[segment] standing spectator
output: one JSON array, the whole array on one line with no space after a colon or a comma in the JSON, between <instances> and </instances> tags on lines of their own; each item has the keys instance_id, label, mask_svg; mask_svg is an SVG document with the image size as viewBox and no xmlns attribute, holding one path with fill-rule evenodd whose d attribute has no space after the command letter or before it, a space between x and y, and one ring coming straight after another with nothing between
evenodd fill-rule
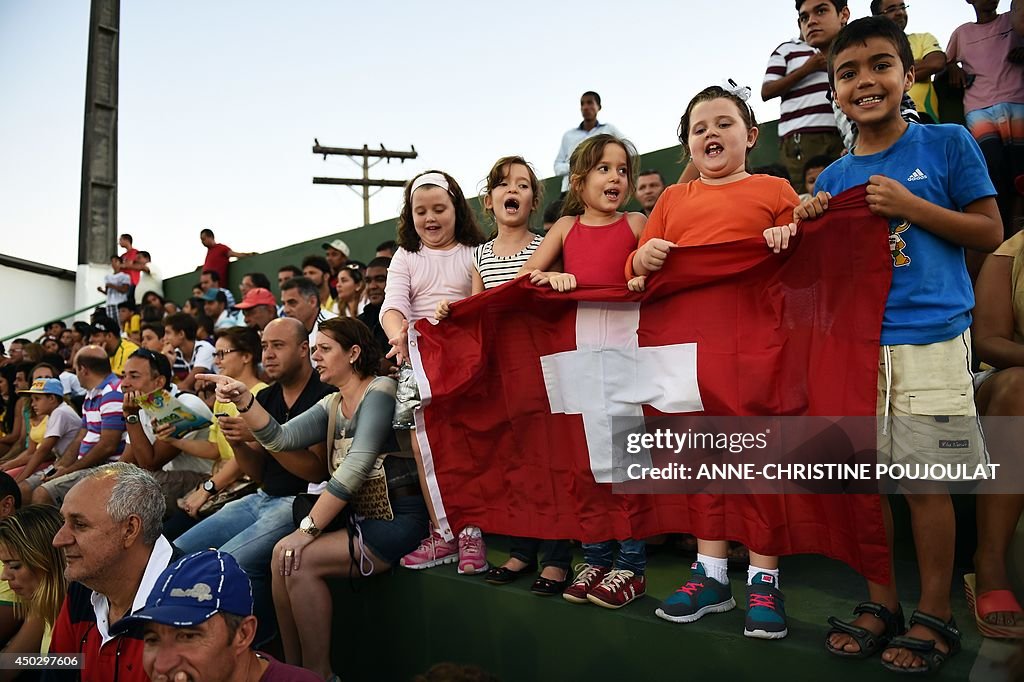
<instances>
[{"instance_id":1,"label":"standing spectator","mask_svg":"<svg viewBox=\"0 0 1024 682\"><path fill-rule=\"evenodd\" d=\"M229 309L225 290L214 288L207 289L203 297L205 315L213 321L213 331L236 326L242 326L244 322L238 319L237 312Z\"/></svg>"},{"instance_id":2,"label":"standing spectator","mask_svg":"<svg viewBox=\"0 0 1024 682\"><path fill-rule=\"evenodd\" d=\"M313 281L306 277L296 277L285 282L282 286L282 303L285 316L299 320L307 331L309 346L314 347L319 323L325 320L337 317L334 313L324 310L320 302L319 288Z\"/></svg>"},{"instance_id":3,"label":"standing spectator","mask_svg":"<svg viewBox=\"0 0 1024 682\"><path fill-rule=\"evenodd\" d=\"M156 268L151 262L151 254L147 251L139 251L133 264L123 264L121 267L131 275L137 275L137 283L134 290L145 293L152 292L163 296L162 280Z\"/></svg>"},{"instance_id":4,"label":"standing spectator","mask_svg":"<svg viewBox=\"0 0 1024 682\"><path fill-rule=\"evenodd\" d=\"M113 373L119 376L123 375L125 360L138 349L138 345L132 341L122 337L119 325L113 319L99 318L92 325L89 341L92 345L99 346L105 349L108 355Z\"/></svg>"},{"instance_id":5,"label":"standing spectator","mask_svg":"<svg viewBox=\"0 0 1024 682\"><path fill-rule=\"evenodd\" d=\"M335 286L335 279L343 267L349 262L350 250L347 244L342 239L335 239L328 243L323 243L322 246L325 252L325 257L331 269L331 275L332 279L331 286Z\"/></svg>"},{"instance_id":6,"label":"standing spectator","mask_svg":"<svg viewBox=\"0 0 1024 682\"><path fill-rule=\"evenodd\" d=\"M338 307L333 292L330 287L331 268L325 258L311 255L304 258L302 262L303 276L313 282L318 291L321 308L328 313L339 314Z\"/></svg>"},{"instance_id":7,"label":"standing spectator","mask_svg":"<svg viewBox=\"0 0 1024 682\"><path fill-rule=\"evenodd\" d=\"M802 175L804 162L813 156L824 155L839 157L843 151L843 144L827 94L829 89L824 52L849 16L846 0L797 0L798 22L801 27L802 39L793 39L778 46L770 57L761 89L762 99L766 102L777 97L781 97L779 129L781 156L789 173L791 183L798 193L805 191Z\"/></svg>"},{"instance_id":8,"label":"standing spectator","mask_svg":"<svg viewBox=\"0 0 1024 682\"><path fill-rule=\"evenodd\" d=\"M604 133L613 135L619 138L624 137L612 124L600 123L597 118L598 113L601 109L601 98L599 94L593 91L586 91L580 98L580 108L583 119L578 126L568 130L563 135L560 147L554 163L554 171L557 176L562 176L561 192L565 193L568 189L569 160L572 153L583 140L594 135Z\"/></svg>"},{"instance_id":9,"label":"standing spectator","mask_svg":"<svg viewBox=\"0 0 1024 682\"><path fill-rule=\"evenodd\" d=\"M112 273L104 277L104 285L96 288L99 292L106 295L106 302L105 309L107 317L112 320L118 320L118 304L127 300L131 282L129 275L121 270L122 261L119 256L115 255L110 258Z\"/></svg>"},{"instance_id":10,"label":"standing spectator","mask_svg":"<svg viewBox=\"0 0 1024 682\"><path fill-rule=\"evenodd\" d=\"M76 439L78 447L73 443L58 462L54 473L37 479L37 473L24 481L23 494L35 487L31 499L34 504L52 504L60 506L71 487L96 467L118 459L123 453L126 440L125 422L123 412L123 395L120 389L120 380L111 370L106 351L96 346L87 346L75 357L76 369L82 386L88 390L83 406L82 426Z\"/></svg>"},{"instance_id":11,"label":"standing spectator","mask_svg":"<svg viewBox=\"0 0 1024 682\"><path fill-rule=\"evenodd\" d=\"M149 682L142 664L143 642L136 636L112 631L112 626L141 606L156 584L160 572L170 564L174 554L172 546L160 533L165 502L157 483L150 474L132 464L114 463L96 469L69 491L61 511L65 522L53 540L53 545L64 552L67 558L66 578L71 582L53 630L50 655L80 654L82 662L81 679L94 681Z\"/></svg>"},{"instance_id":12,"label":"standing spectator","mask_svg":"<svg viewBox=\"0 0 1024 682\"><path fill-rule=\"evenodd\" d=\"M245 295L243 301L235 306L235 310L241 310L243 314L245 325L260 332L273 320L277 318L277 303L272 293L267 288L257 287L248 290Z\"/></svg>"},{"instance_id":13,"label":"standing spectator","mask_svg":"<svg viewBox=\"0 0 1024 682\"><path fill-rule=\"evenodd\" d=\"M377 245L375 252L375 258L393 258L398 248L396 241L392 240L389 240Z\"/></svg>"},{"instance_id":14,"label":"standing spectator","mask_svg":"<svg viewBox=\"0 0 1024 682\"><path fill-rule=\"evenodd\" d=\"M932 83L933 76L946 68L946 56L935 36L929 33L907 33L915 61L914 68L915 82L909 92L918 111L928 115L933 123L940 121L937 96ZM902 0L871 0L870 10L873 15L882 15L894 21L901 30L905 31L908 23L907 4Z\"/></svg>"},{"instance_id":15,"label":"standing spectator","mask_svg":"<svg viewBox=\"0 0 1024 682\"><path fill-rule=\"evenodd\" d=\"M253 614L253 590L248 577L231 554L206 549L187 556L170 565L157 579L144 607L118 623L114 630L121 634L133 628L141 629L144 641L143 665L151 680L203 680L209 682L316 682L322 679L310 671L282 663L252 648L258 627L258 619ZM198 585L204 586L202 593L195 590Z\"/></svg>"},{"instance_id":16,"label":"standing spectator","mask_svg":"<svg viewBox=\"0 0 1024 682\"><path fill-rule=\"evenodd\" d=\"M208 248L203 267L203 272L210 271L216 272L220 282L226 285L228 281L228 271L230 258L240 258L255 255L255 252L236 252L226 245L217 243L213 231L209 229L203 229L200 234L200 239L203 246Z\"/></svg>"},{"instance_id":17,"label":"standing spectator","mask_svg":"<svg viewBox=\"0 0 1024 682\"><path fill-rule=\"evenodd\" d=\"M226 288L227 280L221 279L218 273L212 270L202 271L200 276L199 291L194 293L194 297L201 298L208 290L216 288L223 289L226 297L228 306L232 306L236 303L230 290Z\"/></svg>"},{"instance_id":18,"label":"standing spectator","mask_svg":"<svg viewBox=\"0 0 1024 682\"><path fill-rule=\"evenodd\" d=\"M131 285L128 294L128 300L136 302L136 290L140 280L140 270L136 267L140 251L134 248L132 235L125 233L119 237L119 246L126 251L121 255L122 267L127 273L131 281Z\"/></svg>"},{"instance_id":19,"label":"standing spectator","mask_svg":"<svg viewBox=\"0 0 1024 682\"><path fill-rule=\"evenodd\" d=\"M1014 186L1015 179L1024 174L1024 38L1013 31L1010 13L998 14L998 1L973 0L977 23L966 23L954 30L946 50L950 85L964 88L964 107L967 127L981 148L987 164L990 177L996 189L1005 238L1009 238L1020 229L1021 199Z\"/></svg>"},{"instance_id":20,"label":"standing spectator","mask_svg":"<svg viewBox=\"0 0 1024 682\"><path fill-rule=\"evenodd\" d=\"M165 321L164 342L164 353L169 359L176 358L178 354L188 374L177 382L179 388L184 391L191 391L195 386L195 375L209 372L214 366L214 347L207 341L197 338L198 324L192 316L183 312L168 316Z\"/></svg>"},{"instance_id":21,"label":"standing spectator","mask_svg":"<svg viewBox=\"0 0 1024 682\"><path fill-rule=\"evenodd\" d=\"M379 316L381 306L384 300L386 283L391 259L384 257L376 257L368 263L366 273L365 282L366 304L358 319L366 324L371 331L374 339L378 344L380 350L384 353L391 349L388 338L380 323ZM394 365L393 361L385 358L382 364L383 369Z\"/></svg>"},{"instance_id":22,"label":"standing spectator","mask_svg":"<svg viewBox=\"0 0 1024 682\"><path fill-rule=\"evenodd\" d=\"M651 211L665 188L664 178L660 172L652 169L648 169L640 172L638 176L635 195L642 208L644 214L649 216Z\"/></svg>"}]
</instances>

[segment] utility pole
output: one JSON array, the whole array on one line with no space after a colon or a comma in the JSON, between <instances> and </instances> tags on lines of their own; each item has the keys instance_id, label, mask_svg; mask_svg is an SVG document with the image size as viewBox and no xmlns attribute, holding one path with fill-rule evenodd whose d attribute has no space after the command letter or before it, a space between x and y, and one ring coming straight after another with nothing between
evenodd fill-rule
<instances>
[{"instance_id":1,"label":"utility pole","mask_svg":"<svg viewBox=\"0 0 1024 682\"><path fill-rule=\"evenodd\" d=\"M387 150L382 143L379 150L371 149L364 144L362 148L342 148L321 146L315 137L312 150L314 154L322 154L325 161L328 155L348 156L352 161L358 164L356 157L362 157L361 163L363 174L361 179L319 177L313 177L313 184L346 185L355 192L362 195L363 201L363 215L364 225L370 225L369 206L369 198L378 192L370 192L370 187L404 187L406 181L378 179L372 181L369 177L369 169L382 160L398 159L402 162L407 159L414 159L418 157L415 147L411 145L411 151L405 152ZM361 187L361 191L354 189L355 185ZM370 164L370 158L378 159Z\"/></svg>"}]
</instances>

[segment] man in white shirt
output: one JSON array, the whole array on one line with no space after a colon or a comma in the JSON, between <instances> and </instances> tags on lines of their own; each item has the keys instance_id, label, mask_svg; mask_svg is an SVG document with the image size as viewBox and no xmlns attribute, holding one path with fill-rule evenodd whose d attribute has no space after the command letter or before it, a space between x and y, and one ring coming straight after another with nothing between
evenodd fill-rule
<instances>
[{"instance_id":1,"label":"man in white shirt","mask_svg":"<svg viewBox=\"0 0 1024 682\"><path fill-rule=\"evenodd\" d=\"M284 316L294 318L300 321L308 332L310 349L315 347L319 323L338 316L322 309L317 285L307 277L296 277L286 281L282 287L282 300L284 311Z\"/></svg>"},{"instance_id":2,"label":"man in white shirt","mask_svg":"<svg viewBox=\"0 0 1024 682\"><path fill-rule=\"evenodd\" d=\"M572 153L581 142L587 138L599 134L610 134L621 138L622 134L611 124L600 123L596 117L601 108L601 98L599 94L593 91L587 91L581 96L580 107L583 120L579 125L565 132L562 139L559 151L554 164L554 171L556 175L563 176L562 189L563 194L568 190L569 161Z\"/></svg>"}]
</instances>

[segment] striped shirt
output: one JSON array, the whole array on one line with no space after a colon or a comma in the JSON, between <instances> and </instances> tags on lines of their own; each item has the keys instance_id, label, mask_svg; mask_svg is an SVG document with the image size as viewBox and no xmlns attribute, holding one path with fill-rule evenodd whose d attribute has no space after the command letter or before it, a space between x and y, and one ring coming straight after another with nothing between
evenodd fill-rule
<instances>
[{"instance_id":1,"label":"striped shirt","mask_svg":"<svg viewBox=\"0 0 1024 682\"><path fill-rule=\"evenodd\" d=\"M494 254L493 247L495 240L491 240L477 247L474 254L474 264L483 281L485 289L490 289L510 281L515 278L519 270L539 246L542 240L541 235L534 235L530 243L523 249L517 253L509 256L498 256Z\"/></svg>"},{"instance_id":2,"label":"striped shirt","mask_svg":"<svg viewBox=\"0 0 1024 682\"><path fill-rule=\"evenodd\" d=\"M82 425L87 431L81 443L78 455L80 459L88 454L100 439L101 430L117 430L121 432L121 438L115 451L107 461L116 461L124 451L126 439L126 427L123 412L123 395L120 389L120 378L112 372L97 386L87 392L83 405Z\"/></svg>"},{"instance_id":3,"label":"striped shirt","mask_svg":"<svg viewBox=\"0 0 1024 682\"><path fill-rule=\"evenodd\" d=\"M780 115L778 133L780 138L797 133L836 132L836 125L831 105L826 96L829 89L827 71L823 69L806 76L781 96ZM816 53L815 48L800 40L792 40L779 45L770 57L763 82L768 83L779 80L799 68Z\"/></svg>"}]
</instances>

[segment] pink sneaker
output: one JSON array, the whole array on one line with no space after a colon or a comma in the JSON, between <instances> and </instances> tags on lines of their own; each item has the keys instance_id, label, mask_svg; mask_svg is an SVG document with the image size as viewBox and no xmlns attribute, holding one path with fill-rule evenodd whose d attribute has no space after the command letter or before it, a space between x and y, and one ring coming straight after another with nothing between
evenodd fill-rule
<instances>
[{"instance_id":1,"label":"pink sneaker","mask_svg":"<svg viewBox=\"0 0 1024 682\"><path fill-rule=\"evenodd\" d=\"M417 549L403 557L400 561L400 565L407 568L419 570L454 562L458 559L458 544L454 541L445 541L439 531L433 529L431 534L421 542Z\"/></svg>"},{"instance_id":2,"label":"pink sneaker","mask_svg":"<svg viewBox=\"0 0 1024 682\"><path fill-rule=\"evenodd\" d=\"M478 574L489 570L489 564L486 558L486 546L479 528L467 527L458 536L458 554L459 560L458 573L470 575Z\"/></svg>"}]
</instances>

